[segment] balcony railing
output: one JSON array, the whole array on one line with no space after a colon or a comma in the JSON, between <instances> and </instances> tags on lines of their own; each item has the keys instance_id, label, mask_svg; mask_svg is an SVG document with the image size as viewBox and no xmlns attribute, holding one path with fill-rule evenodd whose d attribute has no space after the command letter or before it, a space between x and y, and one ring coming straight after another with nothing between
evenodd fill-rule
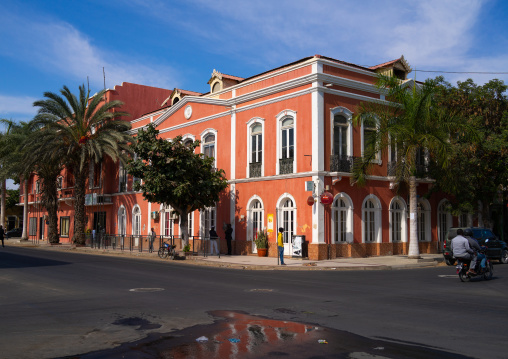
<instances>
[{"instance_id":1,"label":"balcony railing","mask_svg":"<svg viewBox=\"0 0 508 359\"><path fill-rule=\"evenodd\" d=\"M330 162L330 171L333 172L342 172L351 173L352 171L353 164L354 160L354 156L338 155L331 155Z\"/></svg>"},{"instance_id":2,"label":"balcony railing","mask_svg":"<svg viewBox=\"0 0 508 359\"><path fill-rule=\"evenodd\" d=\"M261 177L261 173L262 163L260 162L256 163L250 163L249 166L249 176L250 178L257 177Z\"/></svg>"},{"instance_id":3,"label":"balcony railing","mask_svg":"<svg viewBox=\"0 0 508 359\"><path fill-rule=\"evenodd\" d=\"M428 177L428 166L425 164L418 164L417 162L415 170L415 176L418 178L423 178ZM397 161L392 161L387 163L387 175L391 177L396 176L397 172L397 167L401 165L401 162Z\"/></svg>"},{"instance_id":4,"label":"balcony railing","mask_svg":"<svg viewBox=\"0 0 508 359\"><path fill-rule=\"evenodd\" d=\"M287 158L285 159L279 159L279 173L282 174L289 174L293 173L293 158Z\"/></svg>"}]
</instances>

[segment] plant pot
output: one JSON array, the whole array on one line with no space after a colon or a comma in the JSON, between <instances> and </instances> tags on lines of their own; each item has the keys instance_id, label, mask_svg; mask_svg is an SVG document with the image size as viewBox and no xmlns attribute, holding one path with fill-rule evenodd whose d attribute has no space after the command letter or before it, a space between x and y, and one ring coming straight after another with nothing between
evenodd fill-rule
<instances>
[{"instance_id":1,"label":"plant pot","mask_svg":"<svg viewBox=\"0 0 508 359\"><path fill-rule=\"evenodd\" d=\"M257 253L259 257L263 257L267 256L267 253L268 249L266 248L258 248L257 251Z\"/></svg>"}]
</instances>

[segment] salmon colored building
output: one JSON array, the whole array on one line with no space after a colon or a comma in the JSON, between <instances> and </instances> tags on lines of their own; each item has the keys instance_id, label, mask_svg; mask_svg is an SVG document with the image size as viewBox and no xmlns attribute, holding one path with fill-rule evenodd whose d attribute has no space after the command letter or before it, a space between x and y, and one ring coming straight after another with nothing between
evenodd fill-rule
<instances>
[{"instance_id":1,"label":"salmon colored building","mask_svg":"<svg viewBox=\"0 0 508 359\"><path fill-rule=\"evenodd\" d=\"M295 238L303 241L303 250L312 261L340 257L356 257L407 253L409 236L408 197L395 194L392 172L394 155L389 151L380 153L365 187L350 184L353 159L362 156L365 140L376 127L353 126L351 120L361 102L368 101L385 101L384 96L375 85L376 76L379 72L391 74L406 82L411 69L403 57L374 67L364 67L322 56L315 55L245 79L214 70L208 82L211 92L204 94L179 89L163 90L139 85L125 84L115 89L119 99L126 103L125 111L132 113L132 135L149 123L155 124L161 137L170 139L182 134L184 141L201 140L198 152L215 158L215 167L224 169L230 186L215 207L193 212L189 217L190 234L200 239L207 238L210 227L216 227L218 235L224 238L224 226L229 223L233 226L233 254L248 254L257 252L253 240L260 229L266 228L270 234L269 255L276 256L275 234L280 226L284 229L285 255L300 254L294 246ZM89 199L87 209L89 228L101 223L106 233L130 236L138 246L153 226L158 236L179 236L178 220L166 206L145 201L141 194L132 190L133 180L121 166L108 160L91 170ZM434 253L438 251L438 243L452 224L452 217L443 210L446 199L434 193L429 199L423 197L432 183L431 179L421 178L418 182L418 236L421 253ZM67 226L66 233L73 233L72 184L63 179L60 218L68 218L60 226ZM44 224L41 213L30 217L30 235L41 235L33 226ZM146 96L142 98L133 93L142 89ZM31 200L31 209L35 211L36 201Z\"/></svg>"}]
</instances>

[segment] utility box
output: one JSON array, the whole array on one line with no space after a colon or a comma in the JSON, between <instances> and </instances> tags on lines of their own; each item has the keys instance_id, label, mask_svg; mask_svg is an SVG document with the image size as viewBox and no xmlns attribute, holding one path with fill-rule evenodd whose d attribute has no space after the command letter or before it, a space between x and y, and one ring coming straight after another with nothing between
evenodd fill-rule
<instances>
[{"instance_id":1,"label":"utility box","mask_svg":"<svg viewBox=\"0 0 508 359\"><path fill-rule=\"evenodd\" d=\"M304 235L296 235L298 236L293 236L292 240L292 244L291 253L293 257L297 257L299 258L306 257L308 256L307 252L308 252L307 246Z\"/></svg>"}]
</instances>

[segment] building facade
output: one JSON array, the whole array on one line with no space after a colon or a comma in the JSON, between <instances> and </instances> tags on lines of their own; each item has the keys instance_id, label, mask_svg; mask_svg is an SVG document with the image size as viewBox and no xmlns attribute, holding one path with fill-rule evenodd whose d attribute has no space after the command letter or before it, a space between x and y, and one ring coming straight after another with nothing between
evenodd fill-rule
<instances>
[{"instance_id":1,"label":"building facade","mask_svg":"<svg viewBox=\"0 0 508 359\"><path fill-rule=\"evenodd\" d=\"M391 170L395 156L390 150L379 154L366 186L351 185L351 178L353 158L362 156L366 139L377 128L368 125L354 126L351 121L359 105L365 101L385 101L384 95L375 85L377 73L391 74L406 82L410 68L404 58L368 68L317 55L245 79L214 71L208 82L211 91L205 94L177 89L150 94L147 89L144 99L131 95L124 99L120 90L117 97L133 109L127 112L140 113L132 118L132 134L150 123L155 124L162 138L171 139L181 134L184 141L201 140L200 147L196 151L215 158L215 167L225 170L230 185L215 207L196 211L189 216L189 233L199 239L207 238L210 227L215 227L223 239L226 223L233 226L234 254L256 253L254 238L259 230L266 228L270 235L269 256L276 256L275 234L280 226L284 229L285 254L292 254L295 235L303 239L309 259L318 260L339 257L356 257L407 253L409 236L408 197L395 192ZM145 201L141 194L132 190L134 180L121 166L109 159L91 169L87 211L90 229L99 226L109 233L142 238L153 226L157 234L166 237L179 236L178 219L169 207ZM418 183L418 236L420 251L424 253L436 253L448 227L458 221L445 211L446 197L435 193L428 199L424 197L433 181L427 178L419 178ZM63 173L61 190L60 231L62 241L68 240L73 227L72 190L73 183ZM43 237L43 210L37 207L36 179L31 179L31 209L35 214L29 217L29 235ZM156 103L161 103L151 112L143 110ZM323 204L329 196L331 204Z\"/></svg>"}]
</instances>

